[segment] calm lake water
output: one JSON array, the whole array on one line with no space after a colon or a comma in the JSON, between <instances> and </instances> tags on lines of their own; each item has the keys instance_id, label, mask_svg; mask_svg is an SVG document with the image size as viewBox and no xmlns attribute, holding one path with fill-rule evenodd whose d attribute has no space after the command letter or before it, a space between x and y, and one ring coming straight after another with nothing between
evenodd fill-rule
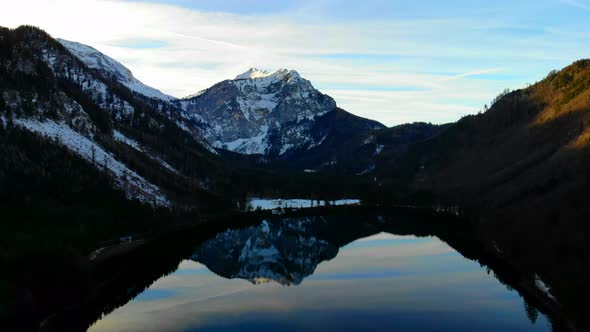
<instances>
[{"instance_id":1,"label":"calm lake water","mask_svg":"<svg viewBox=\"0 0 590 332\"><path fill-rule=\"evenodd\" d=\"M486 267L464 257L446 242L424 230L414 231L406 225L391 224L383 217L377 216L364 221L319 217L286 218L266 221L257 226L225 231L196 246L192 256L180 262L176 271L157 280L141 294L96 322L89 331L389 331L551 331L551 325L545 316L524 303L520 295L499 281Z\"/></svg>"}]
</instances>

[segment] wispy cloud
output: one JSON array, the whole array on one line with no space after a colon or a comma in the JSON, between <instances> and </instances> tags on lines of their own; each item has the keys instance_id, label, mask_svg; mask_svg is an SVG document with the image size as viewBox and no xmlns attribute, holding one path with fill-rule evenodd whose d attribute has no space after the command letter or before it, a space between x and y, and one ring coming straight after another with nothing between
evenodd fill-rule
<instances>
[{"instance_id":1,"label":"wispy cloud","mask_svg":"<svg viewBox=\"0 0 590 332\"><path fill-rule=\"evenodd\" d=\"M448 79L457 79L470 77L474 76L478 76L497 73L506 70L503 68L490 68L488 69L484 69L471 71L463 73L451 77Z\"/></svg>"},{"instance_id":2,"label":"wispy cloud","mask_svg":"<svg viewBox=\"0 0 590 332\"><path fill-rule=\"evenodd\" d=\"M140 49L147 49L162 48L167 46L168 44L167 42L163 41L144 39L137 40L131 39L133 40L123 40L117 41L112 43L113 46L125 48Z\"/></svg>"},{"instance_id":3,"label":"wispy cloud","mask_svg":"<svg viewBox=\"0 0 590 332\"><path fill-rule=\"evenodd\" d=\"M543 76L551 70L590 54L590 30L585 21L560 20L551 4L576 12L576 8L547 0L534 1L535 17L547 17L542 21L528 22L528 16L519 16L525 3L502 0L484 6L463 0L448 9L437 1L419 6L399 2L370 0L372 9L353 11L332 0L280 1L261 11L235 0L231 6L223 2L168 0L164 3L154 0L146 2L113 0L64 0L46 1L22 0L11 4L10 9L0 12L0 24L13 27L23 24L33 24L45 29L54 36L89 44L127 65L140 80L167 93L181 97L208 87L221 80L231 78L251 67L296 69L324 92L332 94L340 106L356 114L376 119L390 125L411 121L443 122L456 120L462 115L476 111L504 88L518 88ZM561 0L570 4L585 5L579 1Z\"/></svg>"}]
</instances>

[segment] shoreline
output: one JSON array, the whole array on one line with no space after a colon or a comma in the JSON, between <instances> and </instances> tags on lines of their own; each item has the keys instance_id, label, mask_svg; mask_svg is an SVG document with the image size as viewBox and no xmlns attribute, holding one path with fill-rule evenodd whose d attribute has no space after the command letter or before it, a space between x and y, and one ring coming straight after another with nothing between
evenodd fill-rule
<instances>
[{"instance_id":1,"label":"shoreline","mask_svg":"<svg viewBox=\"0 0 590 332\"><path fill-rule=\"evenodd\" d=\"M168 243L176 243L179 247L173 249L171 254L165 254L179 260L187 255L196 243L228 228L237 228L251 226L267 219L301 217L323 214L370 215L405 213L409 215L432 216L442 214L431 209L403 206L364 206L342 206L320 207L290 210L280 215L273 214L271 210L231 213L190 224L174 225L164 231L132 241L99 248L90 254L87 262L91 269L93 278L96 282L96 289L81 302L68 305L47 315L39 321L39 331L55 331L62 330L73 323L81 328L88 327L88 323L105 314L100 308L109 307L108 303L117 298L121 298L122 292L138 282L143 285L141 280L147 280L147 285L132 288L138 294L153 281L149 280L153 277L154 281L174 271L176 266L161 267L162 275L156 273L151 277L144 275L152 273L150 265L154 254L160 254L159 245ZM549 317L565 324L568 331L576 332L580 330L560 312L559 307L554 303L548 302L538 288L528 284L522 279L513 286L521 296L533 300L538 309ZM491 245L474 239L481 243L484 262L489 267L499 264L508 267L512 270L523 272L506 257L501 256L496 252L490 251ZM115 306L124 305L128 299ZM444 215L455 216L443 212Z\"/></svg>"}]
</instances>

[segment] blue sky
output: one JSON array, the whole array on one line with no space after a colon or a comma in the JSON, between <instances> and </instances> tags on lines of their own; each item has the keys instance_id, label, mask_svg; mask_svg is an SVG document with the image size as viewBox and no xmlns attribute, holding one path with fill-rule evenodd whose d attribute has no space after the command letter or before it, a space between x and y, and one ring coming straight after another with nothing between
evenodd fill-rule
<instances>
[{"instance_id":1,"label":"blue sky","mask_svg":"<svg viewBox=\"0 0 590 332\"><path fill-rule=\"evenodd\" d=\"M251 67L272 70L284 67L297 70L322 91L334 97L339 105L353 113L378 120L388 125L415 121L448 122L478 111L505 88L515 89L542 79L550 70L562 68L577 59L590 57L590 0L486 1L451 0L447 1L416 0L412 1L382 0L294 0L195 0L59 0L51 1L21 0L0 14L0 25L33 24L45 29L54 36L77 41L93 46L128 66L139 79L167 93L181 97L208 87L221 80L232 78Z\"/></svg>"},{"instance_id":2,"label":"blue sky","mask_svg":"<svg viewBox=\"0 0 590 332\"><path fill-rule=\"evenodd\" d=\"M398 0L366 0L361 2L357 0L223 0L216 1L208 0L128 0L134 2L142 2L168 4L208 12L223 12L247 15L297 15L303 17L319 17L333 21L352 20L380 20L442 18L488 15L502 15L506 18L525 20L532 24L544 24L548 21L570 23L573 18L584 19L583 9L590 10L590 4L585 4L583 0L579 1L521 1L510 1L504 0L492 1L478 1L456 0L439 1L431 0L402 1Z\"/></svg>"}]
</instances>

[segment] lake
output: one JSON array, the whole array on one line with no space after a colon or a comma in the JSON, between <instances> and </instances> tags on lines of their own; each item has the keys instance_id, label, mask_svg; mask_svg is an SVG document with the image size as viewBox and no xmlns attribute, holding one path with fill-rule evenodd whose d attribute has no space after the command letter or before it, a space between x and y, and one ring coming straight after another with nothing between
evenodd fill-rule
<instances>
[{"instance_id":1,"label":"lake","mask_svg":"<svg viewBox=\"0 0 590 332\"><path fill-rule=\"evenodd\" d=\"M551 331L552 325L549 319L502 280L502 271L494 271L479 261L477 245L463 226L446 224L436 220L426 221L382 215L359 216L335 215L266 218L256 225L223 231L195 244L191 254L178 262L176 270L158 279L124 305L115 308L93 324L88 331L389 331Z\"/></svg>"}]
</instances>

